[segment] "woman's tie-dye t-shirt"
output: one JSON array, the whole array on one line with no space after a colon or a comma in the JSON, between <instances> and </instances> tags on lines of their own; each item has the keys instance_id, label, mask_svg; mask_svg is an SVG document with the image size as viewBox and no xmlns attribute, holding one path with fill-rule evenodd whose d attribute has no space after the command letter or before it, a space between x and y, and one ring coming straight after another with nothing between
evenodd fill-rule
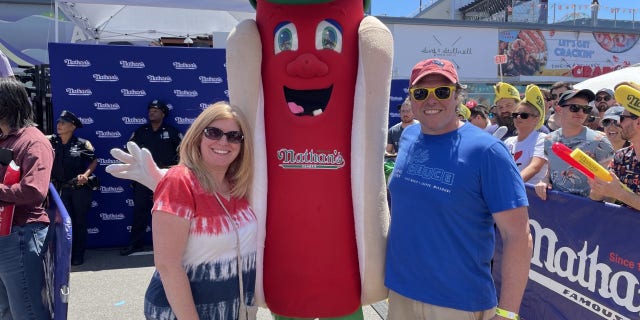
<instances>
[{"instance_id":1,"label":"woman's tie-dye t-shirt","mask_svg":"<svg viewBox=\"0 0 640 320\"><path fill-rule=\"evenodd\" d=\"M163 211L191 221L189 237L182 261L188 278L196 307L201 320L216 319L224 320L237 319L239 306L239 281L237 269L236 233L223 209L212 194L206 193L191 170L181 165L170 168L155 190L153 211ZM238 227L240 236L244 291L246 304L252 305L254 300L256 257L256 235L257 227L256 218L246 199L231 198L228 200L221 196L220 198L231 215L234 222ZM177 319L172 311L165 294L160 275L155 271L145 295L144 313L148 319Z\"/></svg>"}]
</instances>

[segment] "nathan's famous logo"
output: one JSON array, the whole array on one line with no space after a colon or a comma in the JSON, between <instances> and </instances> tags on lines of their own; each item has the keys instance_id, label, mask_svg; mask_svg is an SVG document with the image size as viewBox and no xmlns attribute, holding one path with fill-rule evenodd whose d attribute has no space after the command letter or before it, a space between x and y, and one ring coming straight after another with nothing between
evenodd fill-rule
<instances>
[{"instance_id":1,"label":"nathan's famous logo","mask_svg":"<svg viewBox=\"0 0 640 320\"><path fill-rule=\"evenodd\" d=\"M104 159L106 158L98 158L97 160L100 166L106 166L114 164L121 164L121 162L115 159L110 158Z\"/></svg>"},{"instance_id":2,"label":"nathan's famous logo","mask_svg":"<svg viewBox=\"0 0 640 320\"><path fill-rule=\"evenodd\" d=\"M120 109L120 105L117 103L108 103L96 102L93 104L97 111L98 110L118 110Z\"/></svg>"},{"instance_id":3,"label":"nathan's famous logo","mask_svg":"<svg viewBox=\"0 0 640 320\"><path fill-rule=\"evenodd\" d=\"M83 125L87 125L95 123L94 122L94 120L90 117L80 117L78 118Z\"/></svg>"},{"instance_id":4,"label":"nathan's famous logo","mask_svg":"<svg viewBox=\"0 0 640 320\"><path fill-rule=\"evenodd\" d=\"M174 90L173 91L175 96L178 97L197 97L198 95L198 91L194 90L182 90L176 89Z\"/></svg>"},{"instance_id":5,"label":"nathan's famous logo","mask_svg":"<svg viewBox=\"0 0 640 320\"><path fill-rule=\"evenodd\" d=\"M91 62L88 60L68 59L64 59L64 62L67 67L89 67L91 66Z\"/></svg>"},{"instance_id":6,"label":"nathan's famous logo","mask_svg":"<svg viewBox=\"0 0 640 320\"><path fill-rule=\"evenodd\" d=\"M126 206L133 207L134 205L134 200L132 199L126 199L125 202L128 205Z\"/></svg>"},{"instance_id":7,"label":"nathan's famous logo","mask_svg":"<svg viewBox=\"0 0 640 320\"><path fill-rule=\"evenodd\" d=\"M107 194L116 193L120 193L124 192L124 188L121 186L114 187L112 186L100 186L100 193Z\"/></svg>"},{"instance_id":8,"label":"nathan's famous logo","mask_svg":"<svg viewBox=\"0 0 640 320\"><path fill-rule=\"evenodd\" d=\"M91 203L91 208L94 208L99 206L99 203L97 201L93 200Z\"/></svg>"},{"instance_id":9,"label":"nathan's famous logo","mask_svg":"<svg viewBox=\"0 0 640 320\"><path fill-rule=\"evenodd\" d=\"M122 117L121 120L122 120L124 124L130 125L131 124L140 125L148 123L146 118L124 117Z\"/></svg>"},{"instance_id":10,"label":"nathan's famous logo","mask_svg":"<svg viewBox=\"0 0 640 320\"><path fill-rule=\"evenodd\" d=\"M70 96L90 96L92 95L92 91L89 89L68 88L65 89L66 93Z\"/></svg>"},{"instance_id":11,"label":"nathan's famous logo","mask_svg":"<svg viewBox=\"0 0 640 320\"><path fill-rule=\"evenodd\" d=\"M147 75L147 80L151 83L171 83L172 81L172 80L171 76L161 76L151 75Z\"/></svg>"},{"instance_id":12,"label":"nathan's famous logo","mask_svg":"<svg viewBox=\"0 0 640 320\"><path fill-rule=\"evenodd\" d=\"M201 110L204 110L210 106L210 104L206 103L200 103L199 105Z\"/></svg>"},{"instance_id":13,"label":"nathan's famous logo","mask_svg":"<svg viewBox=\"0 0 640 320\"><path fill-rule=\"evenodd\" d=\"M173 67L177 70L194 70L198 68L197 64L195 63L176 62L173 62Z\"/></svg>"},{"instance_id":14,"label":"nathan's famous logo","mask_svg":"<svg viewBox=\"0 0 640 320\"><path fill-rule=\"evenodd\" d=\"M119 138L121 137L121 133L118 131L103 131L99 130L95 132L97 137L100 138Z\"/></svg>"},{"instance_id":15,"label":"nathan's famous logo","mask_svg":"<svg viewBox=\"0 0 640 320\"><path fill-rule=\"evenodd\" d=\"M122 213L100 213L99 215L102 221L106 221L123 220L125 219L125 215Z\"/></svg>"},{"instance_id":16,"label":"nathan's famous logo","mask_svg":"<svg viewBox=\"0 0 640 320\"><path fill-rule=\"evenodd\" d=\"M121 92L123 96L146 96L146 91L143 89L138 90L134 89L121 89Z\"/></svg>"},{"instance_id":17,"label":"nathan's famous logo","mask_svg":"<svg viewBox=\"0 0 640 320\"><path fill-rule=\"evenodd\" d=\"M640 282L634 274L628 271L622 271L614 272L610 266L599 261L599 245L589 249L589 243L585 240L581 250L577 252L571 247L557 247L558 237L552 229L544 228L534 219L529 219L534 235L534 248L531 262L532 266L529 275L530 279L557 293L606 319L629 319L605 306L591 297L586 296L538 272L533 267L536 266L578 285L592 293L596 294L605 299L611 299L616 304L633 313L640 313ZM612 252L608 254L610 261L624 266L637 273L637 264L621 257L616 252ZM546 256L541 256L542 245L546 245Z\"/></svg>"},{"instance_id":18,"label":"nathan's famous logo","mask_svg":"<svg viewBox=\"0 0 640 320\"><path fill-rule=\"evenodd\" d=\"M201 76L200 76L198 77L199 81L204 84L210 84L208 83L215 84L219 84L223 82L223 81L222 77Z\"/></svg>"},{"instance_id":19,"label":"nathan's famous logo","mask_svg":"<svg viewBox=\"0 0 640 320\"><path fill-rule=\"evenodd\" d=\"M174 119L176 123L176 124L185 125L192 125L195 120L195 118L179 117L175 117Z\"/></svg>"},{"instance_id":20,"label":"nathan's famous logo","mask_svg":"<svg viewBox=\"0 0 640 320\"><path fill-rule=\"evenodd\" d=\"M626 98L627 101L630 107L631 107L635 110L640 110L640 98L632 94L628 94Z\"/></svg>"},{"instance_id":21,"label":"nathan's famous logo","mask_svg":"<svg viewBox=\"0 0 640 320\"><path fill-rule=\"evenodd\" d=\"M97 74L93 74L93 79L97 82L115 82L119 81L119 77L117 75Z\"/></svg>"},{"instance_id":22,"label":"nathan's famous logo","mask_svg":"<svg viewBox=\"0 0 640 320\"><path fill-rule=\"evenodd\" d=\"M141 69L146 67L144 63L145 62L137 61L131 61L121 60L120 63L121 67L127 69Z\"/></svg>"},{"instance_id":23,"label":"nathan's famous logo","mask_svg":"<svg viewBox=\"0 0 640 320\"><path fill-rule=\"evenodd\" d=\"M90 234L96 234L100 233L100 229L96 227L92 227L94 228L87 228L87 233Z\"/></svg>"},{"instance_id":24,"label":"nathan's famous logo","mask_svg":"<svg viewBox=\"0 0 640 320\"><path fill-rule=\"evenodd\" d=\"M323 152L306 149L302 152L297 152L292 149L284 149L284 148L277 151L277 157L280 162L279 166L286 169L338 169L344 167L345 164L345 160L340 151L334 149L333 151Z\"/></svg>"}]
</instances>

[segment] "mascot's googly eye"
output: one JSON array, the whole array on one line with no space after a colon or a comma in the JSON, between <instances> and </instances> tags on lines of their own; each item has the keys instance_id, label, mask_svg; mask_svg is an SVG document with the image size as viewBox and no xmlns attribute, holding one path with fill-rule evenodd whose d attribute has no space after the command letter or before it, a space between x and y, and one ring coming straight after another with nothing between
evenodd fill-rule
<instances>
[{"instance_id":1,"label":"mascot's googly eye","mask_svg":"<svg viewBox=\"0 0 640 320\"><path fill-rule=\"evenodd\" d=\"M342 49L342 29L336 21L332 20L322 20L318 25L316 32L316 49L319 50L327 49L336 51L336 52L340 53Z\"/></svg>"},{"instance_id":2,"label":"mascot's googly eye","mask_svg":"<svg viewBox=\"0 0 640 320\"><path fill-rule=\"evenodd\" d=\"M297 30L294 24L290 22L284 22L279 24L278 24L275 30L274 42L274 46L275 54L285 51L296 51L298 48L298 39Z\"/></svg>"}]
</instances>

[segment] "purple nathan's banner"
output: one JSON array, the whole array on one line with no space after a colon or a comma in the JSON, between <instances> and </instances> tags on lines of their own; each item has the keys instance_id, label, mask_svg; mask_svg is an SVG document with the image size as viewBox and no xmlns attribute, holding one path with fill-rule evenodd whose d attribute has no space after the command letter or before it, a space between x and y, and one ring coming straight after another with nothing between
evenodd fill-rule
<instances>
[{"instance_id":1,"label":"purple nathan's banner","mask_svg":"<svg viewBox=\"0 0 640 320\"><path fill-rule=\"evenodd\" d=\"M529 274L529 279L520 311L521 318L526 320L543 319L640 319L640 251L637 246L640 241L640 212L632 209L551 190L546 201L539 200L532 186L528 184L527 189L530 205L529 209L530 223L534 247ZM502 252L498 244L494 261L494 276L499 289L500 283Z\"/></svg>"}]
</instances>

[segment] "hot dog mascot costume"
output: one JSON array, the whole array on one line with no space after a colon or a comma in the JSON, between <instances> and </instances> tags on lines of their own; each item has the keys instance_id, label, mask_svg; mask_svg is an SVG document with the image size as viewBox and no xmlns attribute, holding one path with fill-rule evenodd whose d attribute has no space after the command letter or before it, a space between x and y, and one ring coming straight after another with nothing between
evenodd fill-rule
<instances>
[{"instance_id":1,"label":"hot dog mascot costume","mask_svg":"<svg viewBox=\"0 0 640 320\"><path fill-rule=\"evenodd\" d=\"M377 18L363 15L370 0L250 0L256 9L256 20L244 20L231 32L227 41L227 67L230 102L243 110L253 127L256 144L252 204L259 221L256 300L278 316L297 318L361 317L361 306L386 298L387 291L383 283L384 256L389 219L383 168L383 158L387 124L393 43L389 30ZM132 178L126 174L107 169L116 176Z\"/></svg>"}]
</instances>

